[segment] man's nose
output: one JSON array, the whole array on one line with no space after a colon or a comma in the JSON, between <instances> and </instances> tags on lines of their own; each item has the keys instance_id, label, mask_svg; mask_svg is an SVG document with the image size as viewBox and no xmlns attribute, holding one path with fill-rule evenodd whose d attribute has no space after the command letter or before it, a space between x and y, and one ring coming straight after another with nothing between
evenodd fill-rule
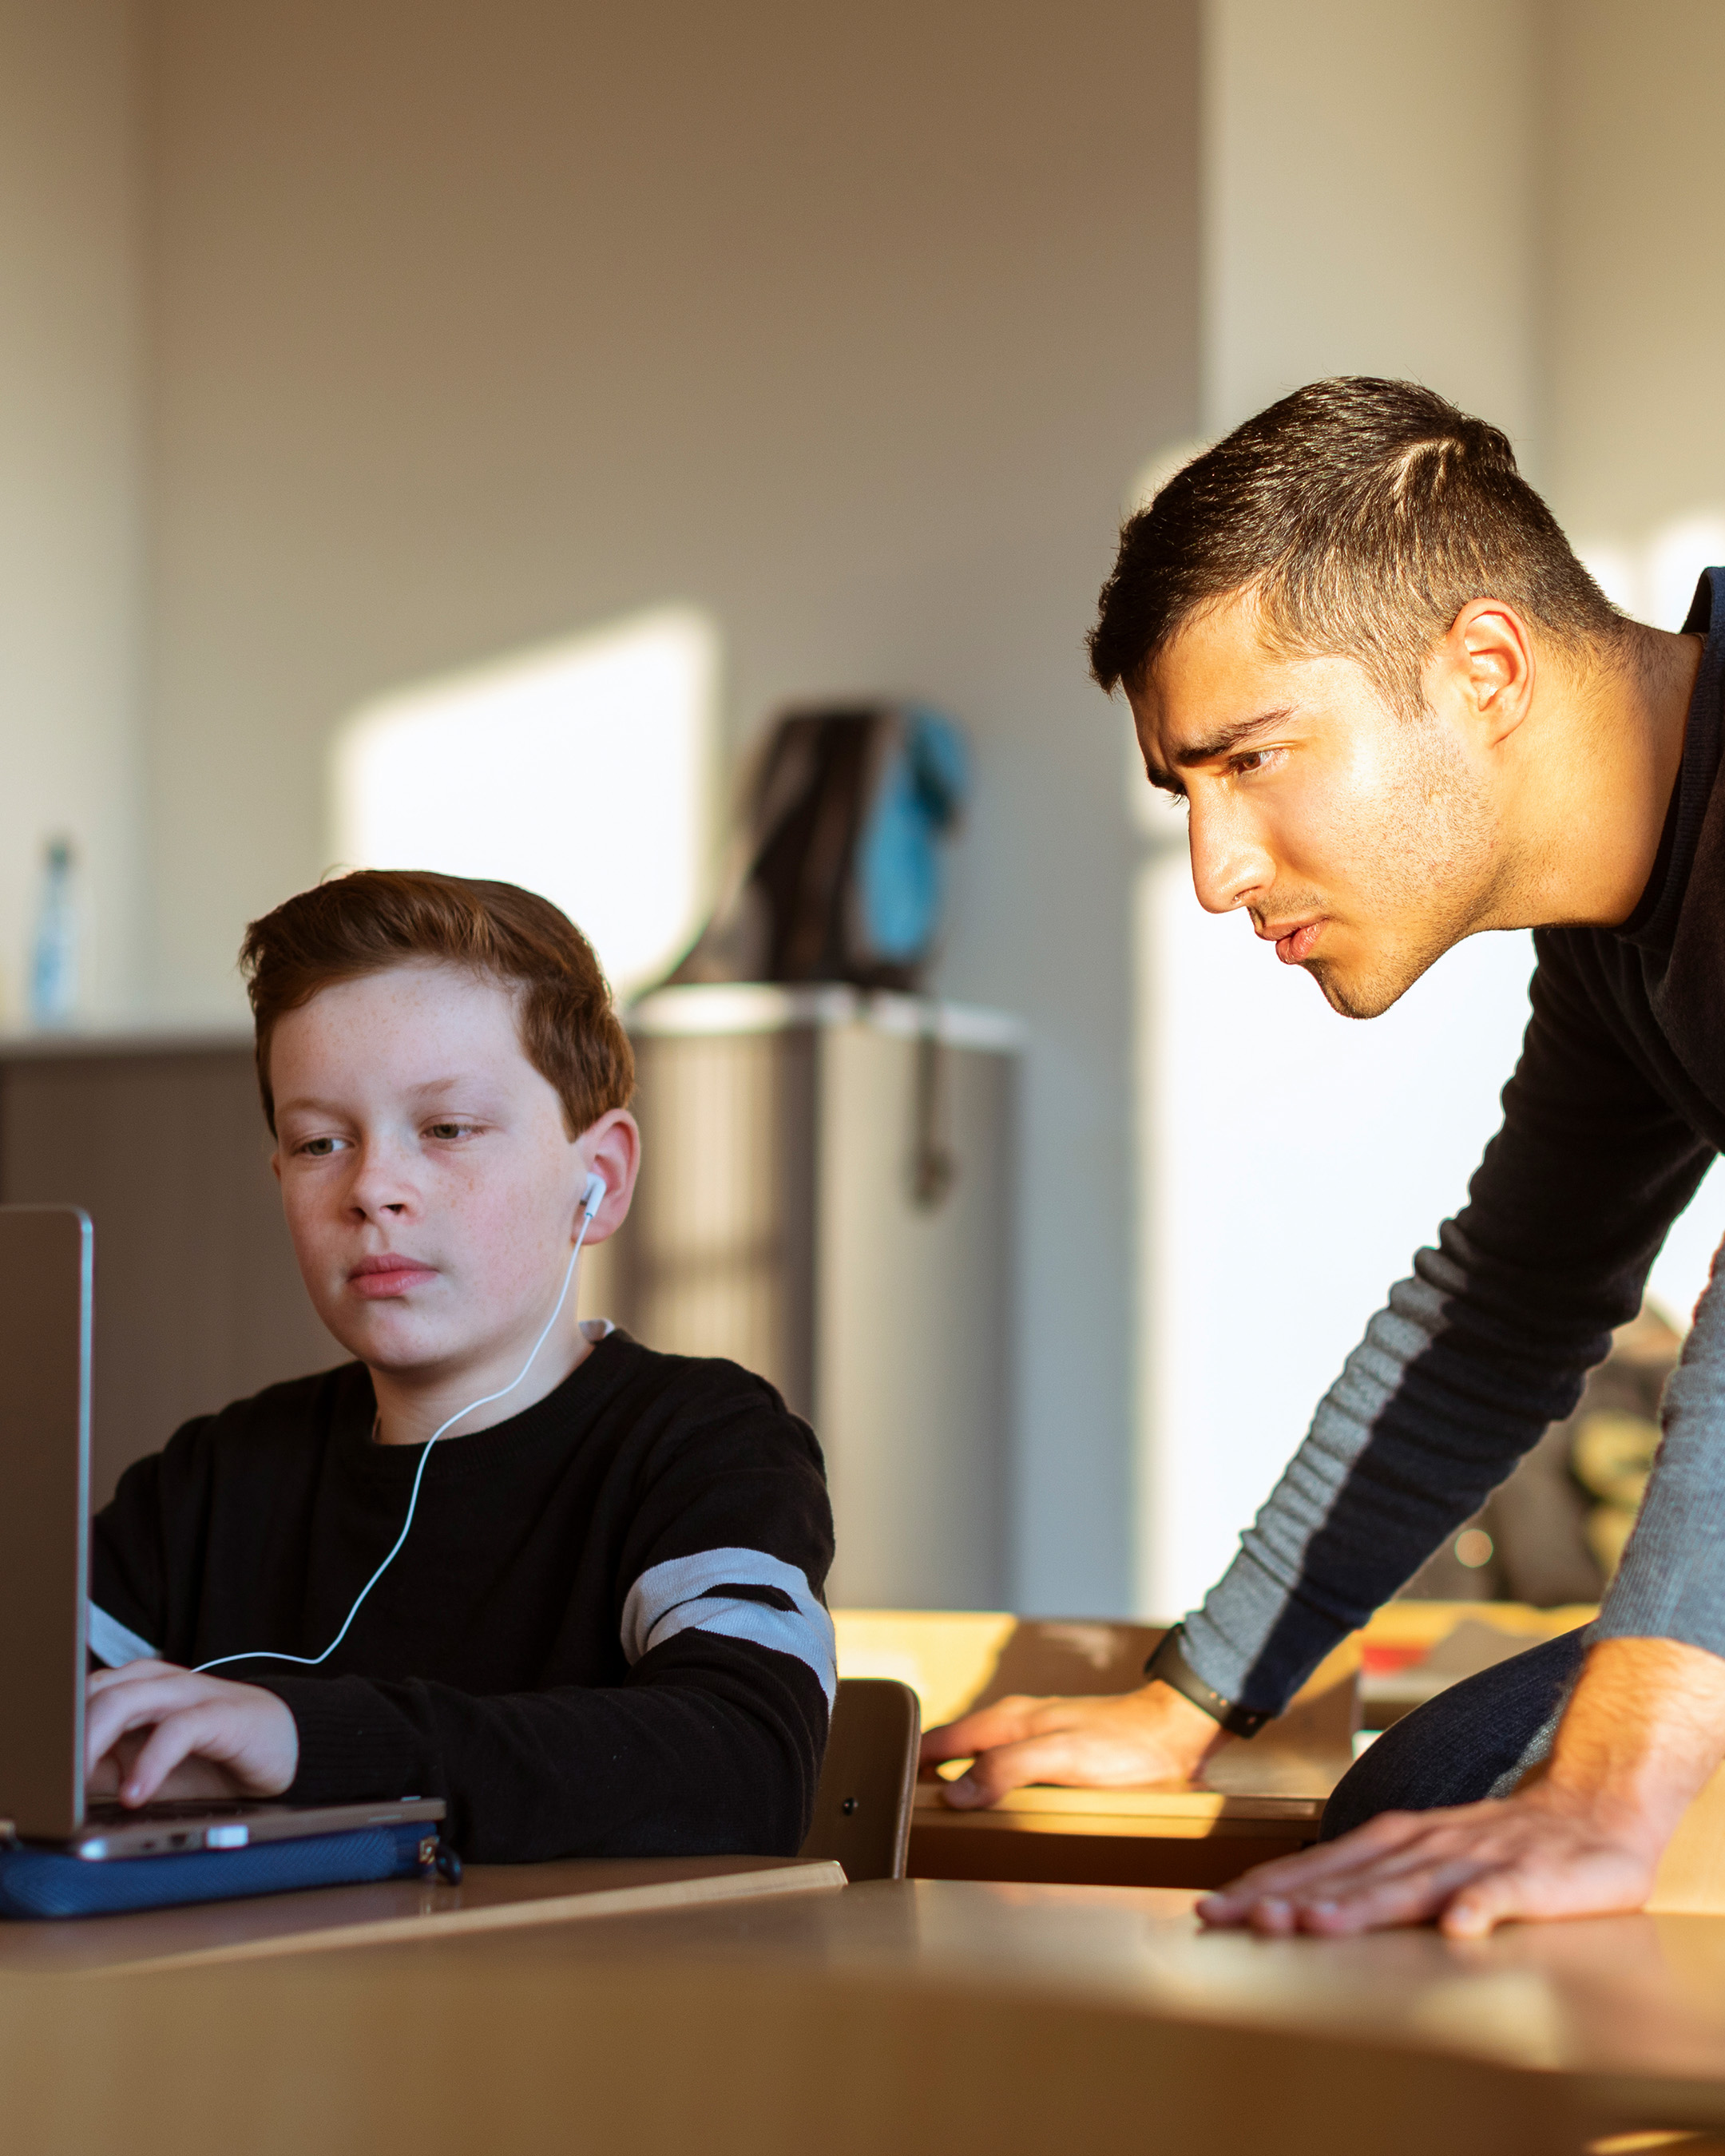
<instances>
[{"instance_id":1,"label":"man's nose","mask_svg":"<svg viewBox=\"0 0 1725 2156\"><path fill-rule=\"evenodd\" d=\"M1228 815L1207 808L1194 798L1189 814L1189 836L1194 886L1200 905L1211 913L1224 913L1249 905L1256 893L1268 891L1274 880L1274 865L1266 849L1250 830Z\"/></svg>"}]
</instances>

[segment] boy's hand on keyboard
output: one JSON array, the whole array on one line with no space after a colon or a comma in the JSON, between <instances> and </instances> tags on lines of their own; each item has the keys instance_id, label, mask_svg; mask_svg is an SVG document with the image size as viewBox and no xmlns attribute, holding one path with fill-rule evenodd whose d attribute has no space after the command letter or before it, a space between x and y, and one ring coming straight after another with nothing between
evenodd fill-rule
<instances>
[{"instance_id":1,"label":"boy's hand on keyboard","mask_svg":"<svg viewBox=\"0 0 1725 2156\"><path fill-rule=\"evenodd\" d=\"M201 1674L158 1661L146 1660L92 1674L88 1686L86 1774L92 1794L116 1794L126 1805L140 1806L161 1796L276 1796L290 1787L297 1769L298 1732L291 1712L275 1695L256 1686Z\"/></svg>"},{"instance_id":2,"label":"boy's hand on keyboard","mask_svg":"<svg viewBox=\"0 0 1725 2156\"><path fill-rule=\"evenodd\" d=\"M1168 1685L1157 1681L1127 1693L1077 1697L1009 1697L927 1733L920 1756L924 1776L948 1759L971 1758L974 1762L962 1779L944 1785L944 1800L958 1808L987 1807L1012 1789L1032 1784L1115 1787L1188 1780L1225 1738L1217 1722Z\"/></svg>"}]
</instances>

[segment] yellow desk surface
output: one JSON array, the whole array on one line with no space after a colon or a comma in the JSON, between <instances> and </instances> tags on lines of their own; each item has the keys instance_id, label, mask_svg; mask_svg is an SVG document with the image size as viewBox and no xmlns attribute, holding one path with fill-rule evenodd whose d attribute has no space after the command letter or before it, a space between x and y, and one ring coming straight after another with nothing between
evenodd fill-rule
<instances>
[{"instance_id":1,"label":"yellow desk surface","mask_svg":"<svg viewBox=\"0 0 1725 2156\"><path fill-rule=\"evenodd\" d=\"M1317 1839L1325 1799L1351 1763L1361 1668L1377 1648L1394 1660L1427 1650L1464 1625L1527 1645L1588 1620L1591 1609L1537 1610L1518 1604L1393 1602L1326 1658L1285 1714L1249 1743L1227 1747L1209 1765L1203 1784L1119 1791L1072 1791L1040 1786L1015 1792L987 1812L956 1812L945 1805L937 1783L919 1787L908 1866L916 1877L1191 1888L1221 1885L1251 1866L1306 1846ZM1008 1693L1110 1692L1134 1686L1162 1627L1114 1621L1024 1619L999 1612L838 1609L834 1614L842 1675L899 1677L918 1690L926 1728ZM1707 1881L1708 1907L1725 1907L1725 1859Z\"/></svg>"},{"instance_id":2,"label":"yellow desk surface","mask_svg":"<svg viewBox=\"0 0 1725 2156\"><path fill-rule=\"evenodd\" d=\"M1284 1714L1250 1743L1228 1747L1212 1762L1204 1783L1121 1790L1081 1790L1038 1786L1014 1792L986 1812L960 1812L946 1806L937 1781L919 1784L908 1858L912 1876L1167 1887L1210 1887L1317 1840L1326 1798L1350 1762L1361 1646L1356 1636L1328 1656ZM947 1707L954 1696L992 1697L1008 1688L1118 1689L1137 1676L1156 1628L1031 1623L958 1614L935 1619L840 1614L841 1669L847 1645L855 1661L891 1646L893 1630L924 1650L924 1686Z\"/></svg>"},{"instance_id":3,"label":"yellow desk surface","mask_svg":"<svg viewBox=\"0 0 1725 2156\"><path fill-rule=\"evenodd\" d=\"M1067 2148L1219 2156L1543 2156L1631 2126L1725 2124L1725 1919L1635 1917L1513 1929L1463 1947L1419 1931L1338 1943L1200 1933L1184 1892L909 1881L736 1900L654 1913L467 1931L425 1925L417 1940L49 1982L0 1969L0 2105L8 2143L37 2156L424 2156L533 2148L796 2156L907 2156L979 2143L999 2156Z\"/></svg>"}]
</instances>

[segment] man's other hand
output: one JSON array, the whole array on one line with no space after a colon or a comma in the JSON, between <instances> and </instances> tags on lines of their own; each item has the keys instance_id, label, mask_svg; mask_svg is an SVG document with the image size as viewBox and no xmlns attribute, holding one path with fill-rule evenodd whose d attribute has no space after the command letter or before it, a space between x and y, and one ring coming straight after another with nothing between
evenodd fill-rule
<instances>
[{"instance_id":1,"label":"man's other hand","mask_svg":"<svg viewBox=\"0 0 1725 2156\"><path fill-rule=\"evenodd\" d=\"M945 1802L962 1809L991 1805L1010 1789L1033 1784L1109 1788L1188 1780L1226 1738L1215 1721L1170 1686L1154 1681L1129 1693L1093 1697L1039 1698L1012 1696L929 1732L922 1739L921 1758L925 1774L942 1761L968 1758L974 1762L962 1778L942 1786Z\"/></svg>"},{"instance_id":2,"label":"man's other hand","mask_svg":"<svg viewBox=\"0 0 1725 2156\"><path fill-rule=\"evenodd\" d=\"M1593 1804L1540 1784L1504 1799L1419 1812L1385 1812L1332 1842L1255 1868L1198 1905L1198 1916L1208 1926L1249 1926L1258 1933L1338 1935L1433 1921L1452 1938L1481 1938L1502 1922L1611 1913L1640 1909L1651 1891L1663 1836L1621 1806Z\"/></svg>"},{"instance_id":3,"label":"man's other hand","mask_svg":"<svg viewBox=\"0 0 1725 2156\"><path fill-rule=\"evenodd\" d=\"M91 1794L116 1795L128 1806L141 1805L159 1796L275 1796L289 1788L297 1770L298 1733L292 1713L279 1697L261 1688L198 1673L158 1661L140 1660L118 1669L98 1671L88 1680L86 1772Z\"/></svg>"},{"instance_id":4,"label":"man's other hand","mask_svg":"<svg viewBox=\"0 0 1725 2156\"><path fill-rule=\"evenodd\" d=\"M1592 1645L1558 1730L1549 1761L1532 1770L1512 1796L1425 1811L1386 1811L1332 1843L1259 1867L1198 1906L1208 1925L1250 1925L1260 1932L1340 1933L1434 1921L1451 1938L1481 1937L1503 1921L1614 1913L1640 1909L1651 1891L1660 1856L1686 1807L1725 1753L1725 1657L1673 1640L1612 1637Z\"/></svg>"}]
</instances>

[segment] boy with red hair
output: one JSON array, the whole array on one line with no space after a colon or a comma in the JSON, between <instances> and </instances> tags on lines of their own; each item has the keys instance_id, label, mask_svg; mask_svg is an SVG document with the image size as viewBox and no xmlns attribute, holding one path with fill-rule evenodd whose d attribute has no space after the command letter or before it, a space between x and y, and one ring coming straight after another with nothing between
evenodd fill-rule
<instances>
[{"instance_id":1,"label":"boy with red hair","mask_svg":"<svg viewBox=\"0 0 1725 2156\"><path fill-rule=\"evenodd\" d=\"M768 1384L731 1363L659 1355L601 1321L578 1324L571 1284L580 1241L614 1235L628 1212L639 1160L630 1050L590 946L557 907L515 886L418 872L358 872L305 891L249 926L241 955L256 1022L257 1071L290 1236L317 1314L354 1360L198 1418L128 1471L93 1529L92 1643L107 1666L90 1679L89 1755L92 1784L135 1806L166 1795L239 1795L316 1803L422 1794L446 1799L451 1840L472 1859L796 1851L807 1830L835 1682L832 1624L821 1599L833 1539L819 1445Z\"/></svg>"}]
</instances>

